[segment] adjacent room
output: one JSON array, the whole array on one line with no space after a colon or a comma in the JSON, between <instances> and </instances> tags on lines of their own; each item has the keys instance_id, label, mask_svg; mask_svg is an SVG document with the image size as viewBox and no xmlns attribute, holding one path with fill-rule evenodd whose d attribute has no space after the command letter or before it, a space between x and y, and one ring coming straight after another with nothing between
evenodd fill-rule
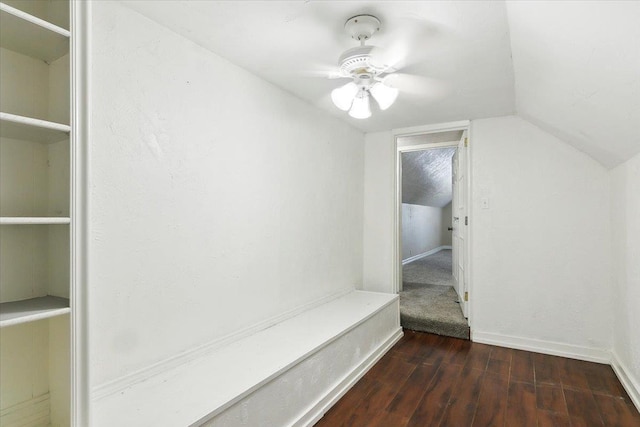
<instances>
[{"instance_id":1,"label":"adjacent room","mask_svg":"<svg viewBox=\"0 0 640 427\"><path fill-rule=\"evenodd\" d=\"M78 427L431 426L640 426L640 24L640 1L432 1L0 0L0 426Z\"/></svg>"},{"instance_id":2,"label":"adjacent room","mask_svg":"<svg viewBox=\"0 0 640 427\"><path fill-rule=\"evenodd\" d=\"M401 182L401 215L400 228L402 260L402 289L400 293L400 305L401 325L407 329L460 338L469 340L469 326L460 305L461 294L458 290L458 278L453 266L458 264L459 239L453 239L454 227L459 227L464 221L460 222L458 205L453 209L454 198L460 190L454 183L457 146L463 132L449 132L398 138L398 146L405 151L400 152ZM454 240L456 244L455 252L453 245ZM454 251L456 255L454 264Z\"/></svg>"}]
</instances>

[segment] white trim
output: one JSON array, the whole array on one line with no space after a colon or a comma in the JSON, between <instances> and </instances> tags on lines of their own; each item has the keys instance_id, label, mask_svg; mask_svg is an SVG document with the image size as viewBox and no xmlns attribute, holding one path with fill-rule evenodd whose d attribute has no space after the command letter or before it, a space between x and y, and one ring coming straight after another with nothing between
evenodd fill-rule
<instances>
[{"instance_id":1,"label":"white trim","mask_svg":"<svg viewBox=\"0 0 640 427\"><path fill-rule=\"evenodd\" d=\"M471 340L475 342L523 350L581 360L609 364L610 360L610 354L609 350L574 345L543 340L505 335L486 332L471 331Z\"/></svg>"},{"instance_id":2,"label":"white trim","mask_svg":"<svg viewBox=\"0 0 640 427\"><path fill-rule=\"evenodd\" d=\"M91 397L94 401L119 392L124 389L133 385L144 381L161 373L199 358L204 354L209 353L218 349L289 319L353 292L355 289L345 289L313 301L305 305L275 316L253 325L210 342L186 351L116 379L97 386L92 389Z\"/></svg>"},{"instance_id":3,"label":"white trim","mask_svg":"<svg viewBox=\"0 0 640 427\"><path fill-rule=\"evenodd\" d=\"M467 162L468 185L466 198L467 208L467 215L469 219L467 235L467 262L465 274L466 287L469 296L469 300L466 305L467 313L467 319L472 331L474 309L473 304L474 299L473 284L473 248L475 221L473 206L474 188L474 184L473 151L475 147L473 135L473 127L471 122L467 130L468 145L466 153L467 157Z\"/></svg>"},{"instance_id":4,"label":"white trim","mask_svg":"<svg viewBox=\"0 0 640 427\"><path fill-rule=\"evenodd\" d=\"M417 151L421 151L430 149L434 149L446 147L457 147L459 142L460 141L447 141L443 142L438 142L422 144L417 145L405 146L397 146L397 150L402 153Z\"/></svg>"},{"instance_id":5,"label":"white trim","mask_svg":"<svg viewBox=\"0 0 640 427\"><path fill-rule=\"evenodd\" d=\"M341 381L314 405L293 423L291 427L301 427L312 426L320 420L328 410L346 394L371 368L376 363L402 338L403 334L402 328L399 328L384 341L375 349Z\"/></svg>"},{"instance_id":6,"label":"white trim","mask_svg":"<svg viewBox=\"0 0 640 427\"><path fill-rule=\"evenodd\" d=\"M411 257L404 260L402 260L402 265L405 265L409 263L428 256L447 249L451 250L452 246L448 245L444 245L435 248L431 250Z\"/></svg>"},{"instance_id":7,"label":"white trim","mask_svg":"<svg viewBox=\"0 0 640 427\"><path fill-rule=\"evenodd\" d=\"M611 365L615 373L637 409L640 411L640 381L632 375L630 370L621 362L614 350L611 354Z\"/></svg>"},{"instance_id":8,"label":"white trim","mask_svg":"<svg viewBox=\"0 0 640 427\"><path fill-rule=\"evenodd\" d=\"M402 281L402 245L400 228L402 215L401 210L402 190L401 186L402 182L401 177L402 172L401 163L401 154L403 150L412 151L423 149L436 148L436 146L448 146L446 142L442 143L421 144L420 146L398 147L398 137L442 132L460 130L469 131L471 126L471 120L463 120L452 122L395 129L392 130L393 145L395 153L393 157L394 183L394 203L392 208L393 226L392 235L393 239L392 274L391 293L398 293L401 291ZM468 244L469 252L471 247L471 224L469 228L468 236L469 240ZM471 197L470 190L467 193L467 206ZM469 187L471 188L472 182L472 178L469 174ZM470 327L472 326L472 320L470 314L468 319ZM470 294L472 293L469 285L466 285ZM471 212L467 215L471 218Z\"/></svg>"},{"instance_id":9,"label":"white trim","mask_svg":"<svg viewBox=\"0 0 640 427\"><path fill-rule=\"evenodd\" d=\"M71 130L70 143L71 163L70 167L71 187L70 207L71 211L70 240L70 304L71 308L70 323L70 385L71 401L70 416L71 426L81 427L90 425L89 320L88 310L89 264L88 250L89 244L89 219L90 201L88 195L90 184L89 174L90 91L90 56L91 1L70 1L70 80Z\"/></svg>"},{"instance_id":10,"label":"white trim","mask_svg":"<svg viewBox=\"0 0 640 427\"><path fill-rule=\"evenodd\" d=\"M393 129L392 132L394 138L398 136L407 136L431 133L438 133L447 131L464 130L470 126L470 120L463 120L462 121L458 121L435 124Z\"/></svg>"}]
</instances>

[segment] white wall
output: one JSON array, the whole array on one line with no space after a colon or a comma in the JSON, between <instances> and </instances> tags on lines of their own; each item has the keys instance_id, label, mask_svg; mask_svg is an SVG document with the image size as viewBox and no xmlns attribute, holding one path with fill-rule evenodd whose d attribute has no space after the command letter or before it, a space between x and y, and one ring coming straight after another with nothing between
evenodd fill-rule
<instances>
[{"instance_id":1,"label":"white wall","mask_svg":"<svg viewBox=\"0 0 640 427\"><path fill-rule=\"evenodd\" d=\"M614 288L614 298L615 308L613 320L614 324L613 350L618 361L624 368L631 381L635 383L636 393L640 393L640 334L637 329L640 324L640 154L636 156L611 171L612 202L611 209L612 249Z\"/></svg>"},{"instance_id":2,"label":"white wall","mask_svg":"<svg viewBox=\"0 0 640 427\"><path fill-rule=\"evenodd\" d=\"M610 274L610 242L608 174L606 170L594 160L518 117L504 117L473 121L471 138L472 198L471 214L473 254L471 276L471 325L474 332L561 343L580 348L609 350L612 344ZM393 265L393 139L390 133L375 133L365 135L365 181L364 278L365 289L390 291ZM489 209L480 209L480 198L489 197Z\"/></svg>"},{"instance_id":3,"label":"white wall","mask_svg":"<svg viewBox=\"0 0 640 427\"><path fill-rule=\"evenodd\" d=\"M444 243L442 228L446 229L443 213L446 209L428 206L416 205L403 203L401 208L402 214L402 260L421 254L450 243Z\"/></svg>"},{"instance_id":4,"label":"white wall","mask_svg":"<svg viewBox=\"0 0 640 427\"><path fill-rule=\"evenodd\" d=\"M393 280L394 242L393 238L395 199L394 176L395 148L391 132L378 132L365 134L364 177L364 215L363 244L363 290L386 292L391 292Z\"/></svg>"},{"instance_id":5,"label":"white wall","mask_svg":"<svg viewBox=\"0 0 640 427\"><path fill-rule=\"evenodd\" d=\"M116 2L93 2L91 83L92 89L90 160L91 169L89 259L89 293L91 382L95 387L322 298L360 286L362 279L363 134Z\"/></svg>"},{"instance_id":6,"label":"white wall","mask_svg":"<svg viewBox=\"0 0 640 427\"><path fill-rule=\"evenodd\" d=\"M518 117L504 117L473 121L471 137L472 173L472 278L471 303L474 334L486 333L559 343L579 347L608 350L612 346L610 274L610 254L609 195L607 171L593 159ZM489 198L489 209L480 209L481 198Z\"/></svg>"}]
</instances>

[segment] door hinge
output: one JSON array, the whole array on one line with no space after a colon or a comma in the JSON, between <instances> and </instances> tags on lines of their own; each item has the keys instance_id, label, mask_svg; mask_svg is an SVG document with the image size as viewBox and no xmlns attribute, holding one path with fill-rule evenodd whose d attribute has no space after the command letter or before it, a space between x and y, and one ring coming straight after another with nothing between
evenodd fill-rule
<instances>
[{"instance_id":1,"label":"door hinge","mask_svg":"<svg viewBox=\"0 0 640 427\"><path fill-rule=\"evenodd\" d=\"M468 225L469 221L468 220L468 216L465 216L465 225Z\"/></svg>"},{"instance_id":2,"label":"door hinge","mask_svg":"<svg viewBox=\"0 0 640 427\"><path fill-rule=\"evenodd\" d=\"M469 138L465 137L464 144L465 147L468 147L468 139Z\"/></svg>"},{"instance_id":3,"label":"door hinge","mask_svg":"<svg viewBox=\"0 0 640 427\"><path fill-rule=\"evenodd\" d=\"M464 300L467 301L469 301L469 297L468 292L465 292L464 296Z\"/></svg>"}]
</instances>

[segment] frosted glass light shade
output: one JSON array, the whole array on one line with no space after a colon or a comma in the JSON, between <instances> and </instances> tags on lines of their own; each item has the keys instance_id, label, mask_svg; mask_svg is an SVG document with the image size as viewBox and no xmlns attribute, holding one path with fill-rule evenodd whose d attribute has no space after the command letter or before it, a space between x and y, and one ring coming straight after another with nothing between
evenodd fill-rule
<instances>
[{"instance_id":1,"label":"frosted glass light shade","mask_svg":"<svg viewBox=\"0 0 640 427\"><path fill-rule=\"evenodd\" d=\"M351 82L341 87L337 88L332 91L331 96L333 103L340 109L344 111L348 111L351 107L353 101L358 91L358 87L355 83Z\"/></svg>"},{"instance_id":2,"label":"frosted glass light shade","mask_svg":"<svg viewBox=\"0 0 640 427\"><path fill-rule=\"evenodd\" d=\"M371 116L370 104L369 97L367 92L363 90L364 91L360 91L353 101L351 109L349 112L349 116L359 119L365 119Z\"/></svg>"},{"instance_id":3,"label":"frosted glass light shade","mask_svg":"<svg viewBox=\"0 0 640 427\"><path fill-rule=\"evenodd\" d=\"M371 87L370 91L372 95L377 102L381 110L385 110L391 106L395 101L398 95L398 89L390 87L384 84L385 83L378 82Z\"/></svg>"}]
</instances>

